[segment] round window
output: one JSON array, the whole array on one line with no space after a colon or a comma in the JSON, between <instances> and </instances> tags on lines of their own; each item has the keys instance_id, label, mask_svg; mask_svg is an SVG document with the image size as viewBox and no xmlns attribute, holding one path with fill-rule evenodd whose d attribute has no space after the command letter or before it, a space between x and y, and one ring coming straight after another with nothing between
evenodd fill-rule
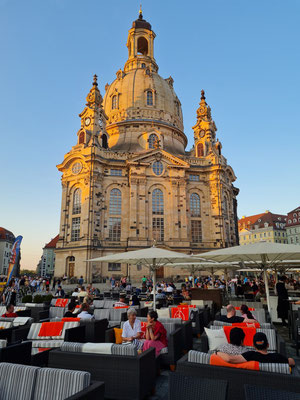
<instances>
[{"instance_id":1,"label":"round window","mask_svg":"<svg viewBox=\"0 0 300 400\"><path fill-rule=\"evenodd\" d=\"M72 169L73 174L77 174L80 173L81 169L82 171L82 164L79 162L77 162L73 164Z\"/></svg>"},{"instance_id":2,"label":"round window","mask_svg":"<svg viewBox=\"0 0 300 400\"><path fill-rule=\"evenodd\" d=\"M161 161L155 161L153 164L152 168L154 173L154 174L159 175L161 175L163 171L163 165Z\"/></svg>"}]
</instances>

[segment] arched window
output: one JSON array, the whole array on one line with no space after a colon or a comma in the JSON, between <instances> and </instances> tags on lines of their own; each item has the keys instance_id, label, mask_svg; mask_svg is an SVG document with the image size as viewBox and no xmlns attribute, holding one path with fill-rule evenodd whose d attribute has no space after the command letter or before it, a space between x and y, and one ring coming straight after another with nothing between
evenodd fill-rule
<instances>
[{"instance_id":1,"label":"arched window","mask_svg":"<svg viewBox=\"0 0 300 400\"><path fill-rule=\"evenodd\" d=\"M117 95L114 95L112 98L112 109L117 109Z\"/></svg>"},{"instance_id":2,"label":"arched window","mask_svg":"<svg viewBox=\"0 0 300 400\"><path fill-rule=\"evenodd\" d=\"M110 194L109 209L109 214L114 216L109 217L109 240L112 241L120 241L121 239L121 219L122 199L121 191L115 188L111 190Z\"/></svg>"},{"instance_id":3,"label":"arched window","mask_svg":"<svg viewBox=\"0 0 300 400\"><path fill-rule=\"evenodd\" d=\"M137 48L138 53L143 54L141 55L147 56L148 54L148 42L146 38L145 37L141 37L138 39Z\"/></svg>"},{"instance_id":4,"label":"arched window","mask_svg":"<svg viewBox=\"0 0 300 400\"><path fill-rule=\"evenodd\" d=\"M225 197L223 200L223 213L224 219L228 219L228 205L227 200Z\"/></svg>"},{"instance_id":5,"label":"arched window","mask_svg":"<svg viewBox=\"0 0 300 400\"><path fill-rule=\"evenodd\" d=\"M202 143L198 143L197 146L197 156L199 157L203 157L204 155L204 147Z\"/></svg>"},{"instance_id":6,"label":"arched window","mask_svg":"<svg viewBox=\"0 0 300 400\"><path fill-rule=\"evenodd\" d=\"M73 214L80 214L81 212L81 191L79 188L75 190L73 196Z\"/></svg>"},{"instance_id":7,"label":"arched window","mask_svg":"<svg viewBox=\"0 0 300 400\"><path fill-rule=\"evenodd\" d=\"M109 214L112 215L120 215L121 213L122 199L121 192L120 190L115 188L116 189L112 189L110 193L109 210Z\"/></svg>"},{"instance_id":8,"label":"arched window","mask_svg":"<svg viewBox=\"0 0 300 400\"><path fill-rule=\"evenodd\" d=\"M79 144L83 144L84 143L84 139L85 135L83 131L81 133L80 131L79 138Z\"/></svg>"},{"instance_id":9,"label":"arched window","mask_svg":"<svg viewBox=\"0 0 300 400\"><path fill-rule=\"evenodd\" d=\"M101 138L102 142L102 146L104 149L108 149L108 142L106 134L103 134Z\"/></svg>"},{"instance_id":10,"label":"arched window","mask_svg":"<svg viewBox=\"0 0 300 400\"><path fill-rule=\"evenodd\" d=\"M152 193L152 215L153 213L152 222L152 231L153 239L159 242L165 241L164 240L164 220L163 216L164 212L164 205L163 192L159 189L154 189Z\"/></svg>"},{"instance_id":11,"label":"arched window","mask_svg":"<svg viewBox=\"0 0 300 400\"><path fill-rule=\"evenodd\" d=\"M148 90L147 93L147 104L148 106L152 106L153 104L153 94L151 90Z\"/></svg>"},{"instance_id":12,"label":"arched window","mask_svg":"<svg viewBox=\"0 0 300 400\"><path fill-rule=\"evenodd\" d=\"M158 144L158 136L155 134L151 134L149 137L149 149L154 149L156 145L157 142Z\"/></svg>"},{"instance_id":13,"label":"arched window","mask_svg":"<svg viewBox=\"0 0 300 400\"><path fill-rule=\"evenodd\" d=\"M202 230L201 211L201 207L200 196L196 193L192 193L190 197L190 228L191 242L194 243L198 243L202 242Z\"/></svg>"},{"instance_id":14,"label":"arched window","mask_svg":"<svg viewBox=\"0 0 300 400\"><path fill-rule=\"evenodd\" d=\"M152 195L152 213L158 215L163 215L164 213L164 205L163 192L159 189L154 189Z\"/></svg>"},{"instance_id":15,"label":"arched window","mask_svg":"<svg viewBox=\"0 0 300 400\"><path fill-rule=\"evenodd\" d=\"M200 196L196 193L192 193L190 197L190 208L191 216L194 217L200 217L201 215L200 198Z\"/></svg>"}]
</instances>

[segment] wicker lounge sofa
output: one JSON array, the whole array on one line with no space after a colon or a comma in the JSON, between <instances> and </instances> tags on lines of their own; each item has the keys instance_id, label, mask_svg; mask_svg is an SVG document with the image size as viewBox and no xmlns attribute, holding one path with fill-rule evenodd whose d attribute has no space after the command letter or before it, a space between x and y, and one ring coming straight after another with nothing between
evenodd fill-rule
<instances>
[{"instance_id":1,"label":"wicker lounge sofa","mask_svg":"<svg viewBox=\"0 0 300 400\"><path fill-rule=\"evenodd\" d=\"M31 361L31 352L32 346L31 342L18 343L14 344L7 344L6 340L0 340L0 362L4 362L15 363L19 364L30 365Z\"/></svg>"},{"instance_id":2,"label":"wicker lounge sofa","mask_svg":"<svg viewBox=\"0 0 300 400\"><path fill-rule=\"evenodd\" d=\"M49 353L49 359L48 366L56 368L77 369L79 364L81 369L90 372L93 380L105 382L105 398L112 399L126 399L131 400L138 399L142 399L153 390L155 383L155 377L156 373L155 366L155 353L154 349L150 349L138 355L135 347L131 345L127 345L103 344L105 349L103 354L96 352L95 344L64 343L60 350L54 350ZM87 345L88 349L84 349Z\"/></svg>"},{"instance_id":3,"label":"wicker lounge sofa","mask_svg":"<svg viewBox=\"0 0 300 400\"><path fill-rule=\"evenodd\" d=\"M173 373L169 375L169 399L176 400L181 400L185 398L192 399L219 400L227 400L227 388L228 384L227 381L222 380L218 380L198 378L187 376L177 373Z\"/></svg>"},{"instance_id":4,"label":"wicker lounge sofa","mask_svg":"<svg viewBox=\"0 0 300 400\"><path fill-rule=\"evenodd\" d=\"M183 375L194 377L228 381L228 399L233 400L245 400L244 384L259 385L272 388L276 390L288 390L300 393L300 377L295 368L290 375L290 367L286 364L259 364L261 370L257 371L238 368L234 368L209 365L211 355L194 351L191 351L179 360L177 364L177 372ZM279 372L269 372L271 371L281 371Z\"/></svg>"},{"instance_id":5,"label":"wicker lounge sofa","mask_svg":"<svg viewBox=\"0 0 300 400\"><path fill-rule=\"evenodd\" d=\"M257 327L256 332L261 332L265 333L268 339L269 345L269 349L267 349L271 352L278 352L285 356L286 356L286 349L285 342L282 337L278 334L277 333L275 329L270 329L258 328ZM210 352L208 338L206 333L204 332L201 336L201 351L205 353ZM215 330L219 329L223 329L223 327L227 326L227 324L225 325L211 325L209 329ZM251 350L251 348L248 349Z\"/></svg>"},{"instance_id":6,"label":"wicker lounge sofa","mask_svg":"<svg viewBox=\"0 0 300 400\"><path fill-rule=\"evenodd\" d=\"M103 382L98 382L90 383L91 375L87 372L45 368L41 368L29 366L6 363L0 363L0 384L1 400L9 400L13 399L24 400L48 400L52 399L59 400L96 400L104 399L104 386Z\"/></svg>"}]
</instances>

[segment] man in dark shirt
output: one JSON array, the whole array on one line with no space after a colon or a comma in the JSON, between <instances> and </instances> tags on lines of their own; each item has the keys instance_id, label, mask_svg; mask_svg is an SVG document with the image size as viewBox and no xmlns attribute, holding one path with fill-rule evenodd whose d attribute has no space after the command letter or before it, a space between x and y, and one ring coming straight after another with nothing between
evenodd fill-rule
<instances>
[{"instance_id":1,"label":"man in dark shirt","mask_svg":"<svg viewBox=\"0 0 300 400\"><path fill-rule=\"evenodd\" d=\"M245 318L238 316L236 316L236 311L234 306L230 304L227 307L227 316L223 315L220 317L220 321L226 322L229 323L240 323L244 322L255 323L258 321L251 319Z\"/></svg>"},{"instance_id":2,"label":"man in dark shirt","mask_svg":"<svg viewBox=\"0 0 300 400\"><path fill-rule=\"evenodd\" d=\"M74 313L76 306L76 304L71 302L68 305L68 310L65 314L64 317L75 318L78 316L75 314Z\"/></svg>"},{"instance_id":3,"label":"man in dark shirt","mask_svg":"<svg viewBox=\"0 0 300 400\"><path fill-rule=\"evenodd\" d=\"M229 363L237 364L242 363L249 361L257 361L261 363L287 363L291 366L295 366L295 361L291 358L287 358L279 353L268 353L267 351L269 344L267 338L265 334L261 332L257 332L253 338L253 344L256 350L257 351L248 351L240 355L234 355L226 354L221 352L217 352L217 355L221 357L225 361Z\"/></svg>"}]
</instances>

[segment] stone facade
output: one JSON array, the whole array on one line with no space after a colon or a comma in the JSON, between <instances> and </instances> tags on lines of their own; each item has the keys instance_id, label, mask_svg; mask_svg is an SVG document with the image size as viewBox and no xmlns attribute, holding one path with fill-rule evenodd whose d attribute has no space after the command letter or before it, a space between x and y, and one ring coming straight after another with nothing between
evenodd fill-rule
<instances>
[{"instance_id":1,"label":"stone facade","mask_svg":"<svg viewBox=\"0 0 300 400\"><path fill-rule=\"evenodd\" d=\"M119 252L128 251L151 246L155 240L158 245L176 251L195 253L238 244L237 209L236 197L239 190L233 186L235 174L221 153L221 144L216 138L216 128L203 90L194 128L195 145L191 151L186 152L187 139L184 133L181 104L174 90L172 77L164 79L158 75L158 67L154 58L154 33L149 23L140 15L129 31L127 44L128 50L128 59L123 70L117 71L117 78L113 83L105 86L106 93L103 100L98 87L96 75L88 97L86 107L80 115L81 123L77 143L65 157L63 162L57 166L62 173L62 197L60 231L56 251L55 276L84 276L88 281L94 276L128 275L128 265L86 263L88 259ZM131 267L130 275L137 278L149 272L141 266ZM160 277L184 273L181 269L166 268L159 271Z\"/></svg>"}]
</instances>

